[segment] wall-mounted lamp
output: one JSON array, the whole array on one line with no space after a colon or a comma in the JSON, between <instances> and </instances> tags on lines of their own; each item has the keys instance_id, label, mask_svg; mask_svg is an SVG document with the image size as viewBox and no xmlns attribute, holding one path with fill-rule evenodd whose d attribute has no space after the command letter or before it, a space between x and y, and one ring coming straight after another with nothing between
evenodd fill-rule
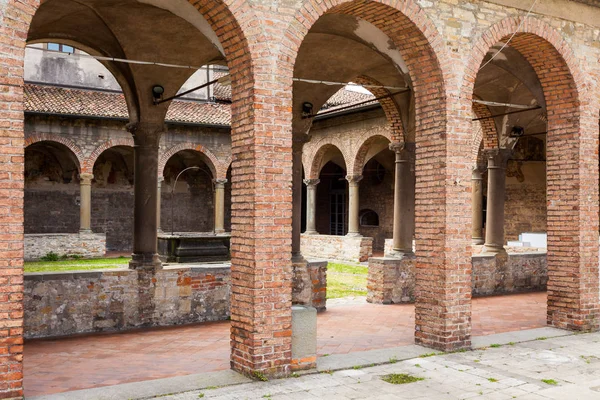
<instances>
[{"instance_id":1,"label":"wall-mounted lamp","mask_svg":"<svg viewBox=\"0 0 600 400\"><path fill-rule=\"evenodd\" d=\"M303 102L302 105L302 115L303 117L312 116L313 110L313 104L309 102Z\"/></svg>"},{"instance_id":2,"label":"wall-mounted lamp","mask_svg":"<svg viewBox=\"0 0 600 400\"><path fill-rule=\"evenodd\" d=\"M511 130L509 134L509 137L513 138L517 138L523 136L525 132L525 130L523 127L519 126L514 126Z\"/></svg>"},{"instance_id":3,"label":"wall-mounted lamp","mask_svg":"<svg viewBox=\"0 0 600 400\"><path fill-rule=\"evenodd\" d=\"M152 88L152 94L154 101L155 105L158 100L162 99L164 92L165 91L163 86L159 85L154 85Z\"/></svg>"}]
</instances>

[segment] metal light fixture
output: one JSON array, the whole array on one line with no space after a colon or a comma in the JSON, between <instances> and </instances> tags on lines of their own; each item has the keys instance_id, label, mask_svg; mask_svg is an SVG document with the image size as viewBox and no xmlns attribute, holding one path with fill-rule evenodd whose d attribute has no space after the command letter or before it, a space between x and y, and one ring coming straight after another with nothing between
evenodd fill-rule
<instances>
[{"instance_id":1,"label":"metal light fixture","mask_svg":"<svg viewBox=\"0 0 600 400\"><path fill-rule=\"evenodd\" d=\"M302 116L304 117L308 116L312 116L313 110L313 104L309 102L303 102L302 105Z\"/></svg>"},{"instance_id":2,"label":"metal light fixture","mask_svg":"<svg viewBox=\"0 0 600 400\"><path fill-rule=\"evenodd\" d=\"M509 134L509 137L513 138L517 138L523 136L525 132L525 128L524 128L520 126L513 126Z\"/></svg>"},{"instance_id":3,"label":"metal light fixture","mask_svg":"<svg viewBox=\"0 0 600 400\"><path fill-rule=\"evenodd\" d=\"M158 100L162 99L162 97L164 93L165 90L163 86L159 85L154 85L152 88L152 95L154 99L155 105Z\"/></svg>"}]
</instances>

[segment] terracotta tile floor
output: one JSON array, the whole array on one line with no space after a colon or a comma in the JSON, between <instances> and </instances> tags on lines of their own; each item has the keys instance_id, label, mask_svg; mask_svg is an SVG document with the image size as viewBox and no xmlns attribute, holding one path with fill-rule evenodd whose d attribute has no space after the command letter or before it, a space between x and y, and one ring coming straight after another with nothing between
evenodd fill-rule
<instances>
[{"instance_id":1,"label":"terracotta tile floor","mask_svg":"<svg viewBox=\"0 0 600 400\"><path fill-rule=\"evenodd\" d=\"M219 322L180 327L152 329L125 333L93 335L54 340L32 340L26 342L24 367L26 396L30 396L138 381L227 369L229 368L229 322ZM413 344L414 310L413 305L372 305L360 300L332 301L327 311L318 316L318 354L342 354L352 352ZM506 296L473 299L473 335L483 335L545 326L546 293L535 293Z\"/></svg>"}]
</instances>

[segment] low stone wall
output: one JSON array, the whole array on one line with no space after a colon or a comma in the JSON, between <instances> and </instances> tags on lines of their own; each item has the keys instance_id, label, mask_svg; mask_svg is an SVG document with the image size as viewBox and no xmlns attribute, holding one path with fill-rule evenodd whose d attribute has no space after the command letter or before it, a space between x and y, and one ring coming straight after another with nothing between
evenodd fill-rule
<instances>
[{"instance_id":1,"label":"low stone wall","mask_svg":"<svg viewBox=\"0 0 600 400\"><path fill-rule=\"evenodd\" d=\"M305 256L330 260L335 260L355 262L366 262L372 255L373 243L373 239L368 237L357 237L324 235L309 235L303 234L301 238L301 253Z\"/></svg>"},{"instance_id":2,"label":"low stone wall","mask_svg":"<svg viewBox=\"0 0 600 400\"><path fill-rule=\"evenodd\" d=\"M546 290L547 280L548 280L546 252L537 252L526 254L517 253L498 255L487 255L481 254L472 256L472 289L473 296L491 295L512 293L530 291L539 291Z\"/></svg>"},{"instance_id":3,"label":"low stone wall","mask_svg":"<svg viewBox=\"0 0 600 400\"><path fill-rule=\"evenodd\" d=\"M225 320L229 317L230 271L229 266L215 267L203 267L169 268L158 271L128 270L112 270L66 273L37 273L25 275L24 316L24 333L26 338L54 337L83 333L124 330L146 326L164 326L197 322Z\"/></svg>"},{"instance_id":4,"label":"low stone wall","mask_svg":"<svg viewBox=\"0 0 600 400\"><path fill-rule=\"evenodd\" d=\"M58 337L82 333L121 331L140 327L165 326L211 321L227 320L230 315L231 268L226 264L208 264L199 266L169 267L156 271L121 269L64 273L25 273L24 286L24 334L26 338ZM293 296L296 304L310 305L321 311L326 309L327 261L310 261L301 268L294 267L294 279ZM304 300L298 302L299 294Z\"/></svg>"},{"instance_id":5,"label":"low stone wall","mask_svg":"<svg viewBox=\"0 0 600 400\"><path fill-rule=\"evenodd\" d=\"M526 254L516 253L500 255L473 255L472 260L472 296L481 296L546 290L547 278L547 264L545 251ZM369 259L368 284L368 292L367 301L380 304L401 303L409 303L414 301L415 276L414 276L415 260L414 256L399 258L385 257Z\"/></svg>"},{"instance_id":6,"label":"low stone wall","mask_svg":"<svg viewBox=\"0 0 600 400\"><path fill-rule=\"evenodd\" d=\"M74 255L86 258L92 258L103 257L106 252L106 234L102 233L77 233L71 234L62 233L58 234L24 234L24 257L25 261L35 261L52 252L61 256L65 255L72 256Z\"/></svg>"}]
</instances>

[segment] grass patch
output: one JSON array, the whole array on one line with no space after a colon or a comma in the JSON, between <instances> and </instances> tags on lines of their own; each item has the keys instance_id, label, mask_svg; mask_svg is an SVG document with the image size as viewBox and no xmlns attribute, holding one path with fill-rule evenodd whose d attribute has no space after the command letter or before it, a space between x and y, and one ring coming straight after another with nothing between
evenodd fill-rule
<instances>
[{"instance_id":1,"label":"grass patch","mask_svg":"<svg viewBox=\"0 0 600 400\"><path fill-rule=\"evenodd\" d=\"M327 276L327 298L330 299L347 297L352 296L367 296L367 279L368 267L366 266L341 264L339 263L328 263Z\"/></svg>"},{"instance_id":2,"label":"grass patch","mask_svg":"<svg viewBox=\"0 0 600 400\"><path fill-rule=\"evenodd\" d=\"M391 384L406 384L424 380L424 378L417 377L407 374L391 374L384 376L380 379Z\"/></svg>"},{"instance_id":3,"label":"grass patch","mask_svg":"<svg viewBox=\"0 0 600 400\"><path fill-rule=\"evenodd\" d=\"M94 270L99 269L126 268L131 258L125 257L119 258L107 258L85 259L50 261L43 261L25 262L24 267L24 272L50 272L71 271Z\"/></svg>"},{"instance_id":4,"label":"grass patch","mask_svg":"<svg viewBox=\"0 0 600 400\"><path fill-rule=\"evenodd\" d=\"M499 348L502 346L499 344L491 344L490 347L493 348Z\"/></svg>"},{"instance_id":5,"label":"grass patch","mask_svg":"<svg viewBox=\"0 0 600 400\"><path fill-rule=\"evenodd\" d=\"M540 380L544 383L545 383L549 385L558 385L558 382L556 380L552 379L544 379Z\"/></svg>"},{"instance_id":6,"label":"grass patch","mask_svg":"<svg viewBox=\"0 0 600 400\"><path fill-rule=\"evenodd\" d=\"M498 382L498 379L494 378L488 378L488 381L493 383Z\"/></svg>"}]
</instances>

